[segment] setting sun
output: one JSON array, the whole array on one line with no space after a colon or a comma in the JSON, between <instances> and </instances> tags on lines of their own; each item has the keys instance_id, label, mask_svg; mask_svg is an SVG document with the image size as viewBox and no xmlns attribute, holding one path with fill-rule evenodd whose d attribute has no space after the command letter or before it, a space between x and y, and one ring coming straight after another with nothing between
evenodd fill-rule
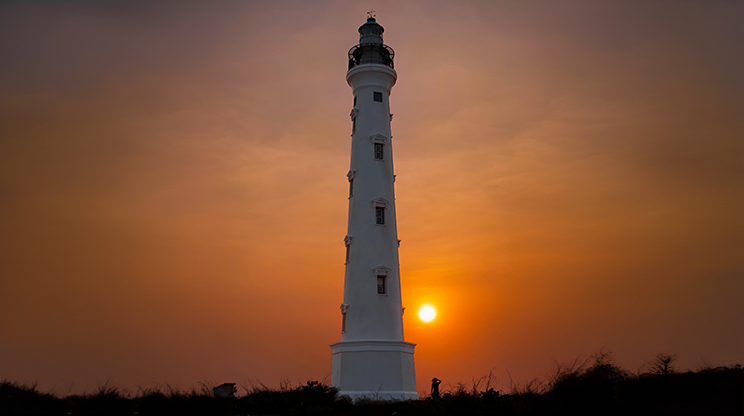
<instances>
[{"instance_id":1,"label":"setting sun","mask_svg":"<svg viewBox=\"0 0 744 416\"><path fill-rule=\"evenodd\" d=\"M437 314L436 309L432 306L427 304L420 307L418 314L419 318L424 322L430 322L435 319Z\"/></svg>"}]
</instances>

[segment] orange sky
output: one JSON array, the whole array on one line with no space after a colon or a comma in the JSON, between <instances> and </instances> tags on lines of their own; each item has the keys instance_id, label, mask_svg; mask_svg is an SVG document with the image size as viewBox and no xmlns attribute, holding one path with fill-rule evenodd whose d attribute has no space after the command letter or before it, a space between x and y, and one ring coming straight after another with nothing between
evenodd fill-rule
<instances>
[{"instance_id":1,"label":"orange sky","mask_svg":"<svg viewBox=\"0 0 744 416\"><path fill-rule=\"evenodd\" d=\"M369 9L374 9L396 54L397 83L392 94L398 224L407 341L415 342L418 389L425 390L434 375L451 384L484 375L494 368L505 389L510 374L516 382L546 375L554 360L565 361L608 347L620 364L634 371L658 353L677 353L682 367L744 363L744 31L742 2L622 1L393 2L389 1L74 2L2 1L0 11L0 378L33 382L62 393L89 391L106 380L133 390L163 382L190 388L200 381L236 382L322 379L330 374L330 343L339 341L347 209L351 91L345 82L346 56ZM434 323L422 324L414 312L425 301L436 305L440 314Z\"/></svg>"}]
</instances>

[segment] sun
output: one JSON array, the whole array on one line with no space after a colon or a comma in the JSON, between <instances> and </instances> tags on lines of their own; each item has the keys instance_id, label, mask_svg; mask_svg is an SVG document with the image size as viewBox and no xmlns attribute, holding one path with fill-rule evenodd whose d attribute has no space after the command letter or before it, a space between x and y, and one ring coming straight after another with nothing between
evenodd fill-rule
<instances>
[{"instance_id":1,"label":"sun","mask_svg":"<svg viewBox=\"0 0 744 416\"><path fill-rule=\"evenodd\" d=\"M424 304L419 308L418 313L419 318L424 322L430 322L435 319L437 314L436 310L433 306L428 304Z\"/></svg>"}]
</instances>

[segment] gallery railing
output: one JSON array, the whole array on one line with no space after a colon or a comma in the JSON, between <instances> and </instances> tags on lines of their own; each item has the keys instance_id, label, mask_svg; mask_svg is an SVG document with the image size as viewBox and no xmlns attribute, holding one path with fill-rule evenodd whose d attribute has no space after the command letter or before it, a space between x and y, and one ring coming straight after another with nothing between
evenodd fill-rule
<instances>
[{"instance_id":1,"label":"gallery railing","mask_svg":"<svg viewBox=\"0 0 744 416\"><path fill-rule=\"evenodd\" d=\"M350 49L348 54L349 62L349 70L359 65L368 64L382 64L394 69L394 50L389 46L382 44L366 44L364 45L356 45Z\"/></svg>"}]
</instances>

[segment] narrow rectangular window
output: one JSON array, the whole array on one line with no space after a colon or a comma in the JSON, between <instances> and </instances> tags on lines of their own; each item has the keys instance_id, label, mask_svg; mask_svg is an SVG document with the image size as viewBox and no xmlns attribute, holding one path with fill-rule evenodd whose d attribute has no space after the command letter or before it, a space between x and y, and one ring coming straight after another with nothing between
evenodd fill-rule
<instances>
[{"instance_id":1,"label":"narrow rectangular window","mask_svg":"<svg viewBox=\"0 0 744 416\"><path fill-rule=\"evenodd\" d=\"M345 333L346 331L346 314L344 311L342 314L342 333Z\"/></svg>"},{"instance_id":2,"label":"narrow rectangular window","mask_svg":"<svg viewBox=\"0 0 744 416\"><path fill-rule=\"evenodd\" d=\"M384 153L383 152L383 144L381 143L375 143L374 146L374 158L377 160L383 160Z\"/></svg>"},{"instance_id":3,"label":"narrow rectangular window","mask_svg":"<svg viewBox=\"0 0 744 416\"><path fill-rule=\"evenodd\" d=\"M353 189L354 179L350 179L349 181L350 185L349 192L349 197L352 197L353 195Z\"/></svg>"},{"instance_id":4,"label":"narrow rectangular window","mask_svg":"<svg viewBox=\"0 0 744 416\"><path fill-rule=\"evenodd\" d=\"M385 208L383 207L376 207L376 224L385 224Z\"/></svg>"},{"instance_id":5,"label":"narrow rectangular window","mask_svg":"<svg viewBox=\"0 0 744 416\"><path fill-rule=\"evenodd\" d=\"M382 93L380 92L374 92L374 101L378 102L382 102L383 101L382 97Z\"/></svg>"},{"instance_id":6,"label":"narrow rectangular window","mask_svg":"<svg viewBox=\"0 0 744 416\"><path fill-rule=\"evenodd\" d=\"M353 106L355 107L357 102L357 98L358 97L354 96Z\"/></svg>"},{"instance_id":7,"label":"narrow rectangular window","mask_svg":"<svg viewBox=\"0 0 744 416\"><path fill-rule=\"evenodd\" d=\"M378 274L377 279L377 293L380 294L386 294L386 276L379 276Z\"/></svg>"},{"instance_id":8,"label":"narrow rectangular window","mask_svg":"<svg viewBox=\"0 0 744 416\"><path fill-rule=\"evenodd\" d=\"M345 264L347 264L349 263L349 259L350 247L348 244L346 247L345 262Z\"/></svg>"},{"instance_id":9,"label":"narrow rectangular window","mask_svg":"<svg viewBox=\"0 0 744 416\"><path fill-rule=\"evenodd\" d=\"M356 129L356 118L354 118L352 124L352 133L354 133Z\"/></svg>"}]
</instances>

